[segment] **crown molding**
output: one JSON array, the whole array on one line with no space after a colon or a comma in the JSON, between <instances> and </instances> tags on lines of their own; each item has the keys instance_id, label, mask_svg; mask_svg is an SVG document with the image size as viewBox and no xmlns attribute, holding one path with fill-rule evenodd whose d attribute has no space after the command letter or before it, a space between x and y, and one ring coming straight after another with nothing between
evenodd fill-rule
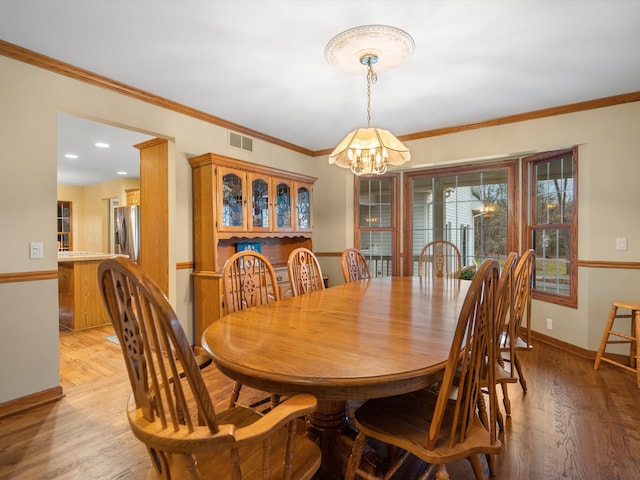
<instances>
[{"instance_id":1,"label":"crown molding","mask_svg":"<svg viewBox=\"0 0 640 480\"><path fill-rule=\"evenodd\" d=\"M252 137L312 157L314 152L310 150L248 128L159 96L97 74L7 42L0 40L0 54L19 61L102 88L157 106Z\"/></svg>"},{"instance_id":2,"label":"crown molding","mask_svg":"<svg viewBox=\"0 0 640 480\"><path fill-rule=\"evenodd\" d=\"M7 57L56 73L103 88L209 123L312 157L329 155L334 148L313 151L290 143L181 104L63 62L4 41L0 40L0 54ZM418 132L396 137L402 142L444 135L488 127L572 113L640 101L640 91L607 97L517 114L484 121Z\"/></svg>"}]
</instances>

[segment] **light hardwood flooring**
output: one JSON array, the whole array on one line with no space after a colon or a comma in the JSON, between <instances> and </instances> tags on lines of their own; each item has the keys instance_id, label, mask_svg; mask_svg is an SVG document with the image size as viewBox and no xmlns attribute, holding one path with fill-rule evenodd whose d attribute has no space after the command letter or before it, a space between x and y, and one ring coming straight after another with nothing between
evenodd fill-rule
<instances>
[{"instance_id":1,"label":"light hardwood flooring","mask_svg":"<svg viewBox=\"0 0 640 480\"><path fill-rule=\"evenodd\" d=\"M519 385L510 385L513 416L507 419L503 450L497 458L497 479L640 479L640 410L638 402L640 396L633 375L606 364L597 371L593 371L593 362L547 345L536 344L534 350L522 356L530 391L524 395ZM0 421L0 479L144 479L148 466L147 450L131 434L124 411L125 403L131 392L119 347L103 338L113 332L109 326L81 332L60 332L61 381L66 397L60 401ZM206 378L218 408L228 399L232 382L213 368L207 368ZM471 470L465 461L449 466L451 478L472 478ZM405 471L399 479L407 479L409 474Z\"/></svg>"}]
</instances>

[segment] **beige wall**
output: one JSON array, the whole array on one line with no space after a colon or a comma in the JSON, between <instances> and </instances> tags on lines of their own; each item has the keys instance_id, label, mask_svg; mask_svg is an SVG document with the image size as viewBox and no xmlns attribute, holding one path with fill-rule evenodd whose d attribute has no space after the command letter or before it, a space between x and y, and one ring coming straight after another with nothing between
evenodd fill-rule
<instances>
[{"instance_id":1,"label":"beige wall","mask_svg":"<svg viewBox=\"0 0 640 480\"><path fill-rule=\"evenodd\" d=\"M313 176L313 160L303 155L254 139L252 154L227 147L227 130L4 57L0 57L0 126L0 151L2 166L0 178L0 218L4 235L0 252L0 274L57 270L57 252L55 207L57 198L56 171L56 113L62 112L112 124L170 140L170 220L170 263L192 261L191 169L187 160L191 156L212 152L290 170ZM58 386L59 382L57 280L0 283L1 322L3 334L0 338L0 403ZM191 280L189 270L174 272L170 283L170 297L189 336L192 332ZM28 256L29 241L42 241L45 245L44 260L30 260ZM86 237L99 236L96 218ZM92 207L84 213L96 216Z\"/></svg>"},{"instance_id":2,"label":"beige wall","mask_svg":"<svg viewBox=\"0 0 640 480\"><path fill-rule=\"evenodd\" d=\"M493 158L520 153L524 154L579 145L578 181L579 203L578 260L640 263L640 223L635 221L640 200L640 190L636 186L640 173L640 163L637 159L640 148L640 103L629 104L447 135L409 143L415 163L463 162L480 158ZM580 267L578 273L579 296L577 310L533 301L533 329L542 333L583 348L597 350L611 300L615 298L639 298L640 270L600 269ZM615 237L628 237L628 251L615 251ZM546 318L552 318L554 330L546 330Z\"/></svg>"},{"instance_id":3,"label":"beige wall","mask_svg":"<svg viewBox=\"0 0 640 480\"><path fill-rule=\"evenodd\" d=\"M349 171L328 165L326 157L312 158L256 140L253 154L228 148L224 129L0 56L0 151L3 173L0 177L0 218L3 234L0 252L0 274L23 272L52 271L56 269L56 229L54 207L57 198L56 175L56 112L61 111L170 139L170 262L192 262L191 170L187 158L209 151L319 177L314 189L314 250L321 252L337 252L353 244L353 178ZM580 145L579 176L579 260L640 261L640 224L636 222L640 191L635 184L640 175L638 123L640 119L640 103L635 103L408 142L413 156L409 169L427 164L438 165ZM0 283L0 301L2 308L0 347L0 403L59 385L57 280L28 282ZM534 301L534 329L583 348L596 349L609 302L613 297L638 297L640 270L579 268L579 306L575 310ZM170 283L170 297L189 336L192 330L191 279L188 270L178 270ZM339 266L334 259L321 260L332 284L342 283ZM45 241L45 259L28 259L28 242ZM615 237L629 238L629 251L615 251ZM554 330L550 332L544 328L546 317L554 318Z\"/></svg>"},{"instance_id":4,"label":"beige wall","mask_svg":"<svg viewBox=\"0 0 640 480\"><path fill-rule=\"evenodd\" d=\"M640 174L640 163L637 159L640 151L640 102L628 104L434 137L407 142L413 156L406 169L425 168L525 155L579 145L578 179L579 209L578 258L583 261L640 262L640 224L637 209L640 204L640 188L636 187ZM611 301L615 298L640 298L640 270L611 269L580 267L578 271L578 309L570 308L534 301L532 309L533 330L585 349L597 350ZM318 164L316 173L324 179L330 179L331 186L326 184L317 192L321 199L331 204L317 208L316 224L323 225L318 229L316 247L337 250L343 238L348 246L353 244L352 217L350 213L353 184L347 171L329 173L330 167ZM628 237L628 251L615 251L615 237ZM546 330L546 318L553 319L553 331ZM336 193L327 199L326 194L333 188ZM345 188L345 198L337 195ZM331 224L333 229L323 229Z\"/></svg>"}]
</instances>

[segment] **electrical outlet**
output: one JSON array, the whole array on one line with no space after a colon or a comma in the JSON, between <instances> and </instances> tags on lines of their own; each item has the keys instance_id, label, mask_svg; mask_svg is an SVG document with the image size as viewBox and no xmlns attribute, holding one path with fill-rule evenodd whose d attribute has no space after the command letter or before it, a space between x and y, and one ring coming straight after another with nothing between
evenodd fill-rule
<instances>
[{"instance_id":1,"label":"electrical outlet","mask_svg":"<svg viewBox=\"0 0 640 480\"><path fill-rule=\"evenodd\" d=\"M551 318L547 318L546 320L547 324L547 330L552 330L553 328L553 322Z\"/></svg>"},{"instance_id":2,"label":"electrical outlet","mask_svg":"<svg viewBox=\"0 0 640 480\"><path fill-rule=\"evenodd\" d=\"M30 259L43 259L44 257L44 246L43 242L30 242Z\"/></svg>"}]
</instances>

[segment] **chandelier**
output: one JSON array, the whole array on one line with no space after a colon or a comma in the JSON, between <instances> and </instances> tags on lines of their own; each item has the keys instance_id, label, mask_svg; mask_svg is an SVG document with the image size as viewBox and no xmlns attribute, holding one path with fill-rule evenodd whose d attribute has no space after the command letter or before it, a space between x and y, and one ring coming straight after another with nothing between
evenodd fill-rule
<instances>
[{"instance_id":1,"label":"chandelier","mask_svg":"<svg viewBox=\"0 0 640 480\"><path fill-rule=\"evenodd\" d=\"M367 127L357 129L349 133L329 156L329 163L350 169L354 174L368 176L385 174L389 165L401 165L410 160L410 151L389 130L371 127L371 85L376 83L377 75L372 66L379 64L378 71L389 70L403 61L412 53L414 46L413 39L405 32L390 26L372 25L351 29L338 35L331 40L325 50L325 55L330 64L350 73L361 73L363 65L366 69L367 91ZM353 64L357 65L354 71Z\"/></svg>"}]
</instances>

